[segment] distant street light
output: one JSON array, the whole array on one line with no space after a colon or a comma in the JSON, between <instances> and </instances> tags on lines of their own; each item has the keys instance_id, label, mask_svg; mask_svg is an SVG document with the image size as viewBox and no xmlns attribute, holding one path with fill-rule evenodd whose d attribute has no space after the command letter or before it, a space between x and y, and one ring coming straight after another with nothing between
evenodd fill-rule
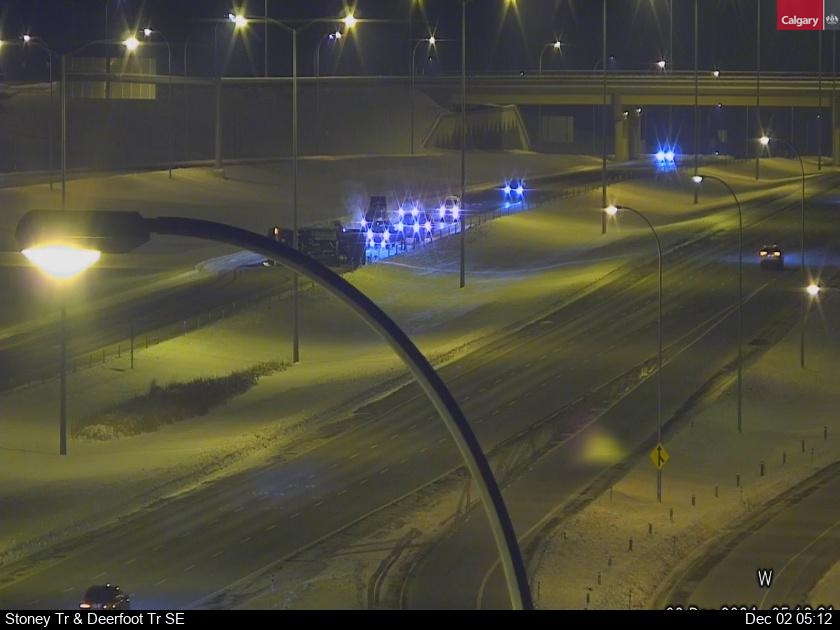
<instances>
[{"instance_id":1,"label":"distant street light","mask_svg":"<svg viewBox=\"0 0 840 630\"><path fill-rule=\"evenodd\" d=\"M313 54L313 65L315 80L315 115L316 127L318 131L317 135L318 145L320 149L322 130L319 123L320 119L320 54L321 46L325 40L335 43L340 42L342 38L342 34L340 30L336 30L322 35L319 39Z\"/></svg>"},{"instance_id":2,"label":"distant street light","mask_svg":"<svg viewBox=\"0 0 840 630\"><path fill-rule=\"evenodd\" d=\"M172 77L172 59L171 48L168 39L164 36L162 32L147 27L143 29L143 34L146 39L150 39L155 36L159 37L166 44L168 59L168 135L169 159L169 166L168 173L170 180L172 177L173 166L174 160L173 133L173 123L174 117L173 112Z\"/></svg>"},{"instance_id":3,"label":"distant street light","mask_svg":"<svg viewBox=\"0 0 840 630\"><path fill-rule=\"evenodd\" d=\"M456 401L439 375L405 332L375 303L340 275L306 255L271 238L221 223L178 217L162 217L147 219L134 212L97 212L37 210L26 213L17 224L16 237L19 247L30 252L45 243L58 243L84 249L113 253L126 253L148 241L153 234L198 238L223 243L255 252L286 266L316 282L354 311L375 331L383 337L411 371L418 383L430 399L453 438L479 492L499 554L513 609L532 609L533 605L524 564L510 516L491 468L474 433Z\"/></svg>"},{"instance_id":4,"label":"distant street light","mask_svg":"<svg viewBox=\"0 0 840 630\"><path fill-rule=\"evenodd\" d=\"M437 41L432 34L431 36L417 40L412 48L410 63L410 154L414 155L415 118L415 65L417 49L422 43L426 43L431 48L435 46Z\"/></svg>"},{"instance_id":5,"label":"distant street light","mask_svg":"<svg viewBox=\"0 0 840 630\"><path fill-rule=\"evenodd\" d=\"M810 283L806 288L806 292L812 297L816 297L820 292L820 286L814 283Z\"/></svg>"},{"instance_id":6,"label":"distant street light","mask_svg":"<svg viewBox=\"0 0 840 630\"><path fill-rule=\"evenodd\" d=\"M692 177L692 181L699 186L706 179L717 181L727 189L734 199L738 213L738 288L737 321L738 366L737 377L737 432L742 433L742 366L743 362L742 339L742 315L743 293L743 227L742 206L736 194L729 184L720 177L702 173Z\"/></svg>"},{"instance_id":7,"label":"distant street light","mask_svg":"<svg viewBox=\"0 0 840 630\"><path fill-rule=\"evenodd\" d=\"M666 67L666 62L663 58L656 63L656 64L659 69L664 71Z\"/></svg>"},{"instance_id":8,"label":"distant street light","mask_svg":"<svg viewBox=\"0 0 840 630\"><path fill-rule=\"evenodd\" d=\"M660 239L654 227L644 214L633 208L626 206L612 205L604 208L604 214L613 217L620 211L629 211L641 218L651 231L656 241L658 260L658 305L657 328L657 445L661 445L662 439L662 360L663 353L662 348L662 251ZM657 501L661 503L662 499L662 475L661 468L657 467Z\"/></svg>"},{"instance_id":9,"label":"distant street light","mask_svg":"<svg viewBox=\"0 0 840 630\"><path fill-rule=\"evenodd\" d=\"M809 283L808 273L806 268L805 257L805 188L806 184L805 175L804 164L800 154L792 143L784 139L778 138L772 138L764 135L759 138L759 144L764 147L768 147L771 142L781 143L788 147L797 157L800 165L801 173L801 209L800 234L801 256L801 271L804 285ZM800 326L801 330L800 357L800 364L803 369L805 365L805 324L806 306L803 301L801 309Z\"/></svg>"},{"instance_id":10,"label":"distant street light","mask_svg":"<svg viewBox=\"0 0 840 630\"><path fill-rule=\"evenodd\" d=\"M544 53L548 50L552 50L558 53L562 54L562 50L563 44L559 39L554 42L545 44L542 49L539 57L538 68L538 74L542 75L543 65L543 59Z\"/></svg>"},{"instance_id":11,"label":"distant street light","mask_svg":"<svg viewBox=\"0 0 840 630\"><path fill-rule=\"evenodd\" d=\"M47 143L48 149L48 168L49 190L53 191L53 144L54 140L53 135L53 95L54 91L53 82L53 57L56 55L43 39L38 37L34 37L29 34L25 34L20 37L25 46L32 44L41 48L47 53L49 70L49 88L50 92L49 99L48 130L48 139Z\"/></svg>"}]
</instances>

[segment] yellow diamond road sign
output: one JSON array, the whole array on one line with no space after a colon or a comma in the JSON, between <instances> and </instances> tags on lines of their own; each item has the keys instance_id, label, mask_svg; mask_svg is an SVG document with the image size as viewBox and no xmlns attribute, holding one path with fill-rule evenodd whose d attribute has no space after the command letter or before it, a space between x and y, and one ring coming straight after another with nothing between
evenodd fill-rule
<instances>
[{"instance_id":1,"label":"yellow diamond road sign","mask_svg":"<svg viewBox=\"0 0 840 630\"><path fill-rule=\"evenodd\" d=\"M653 449L650 455L650 458L656 468L661 470L670 458L668 453L662 444L660 443Z\"/></svg>"}]
</instances>

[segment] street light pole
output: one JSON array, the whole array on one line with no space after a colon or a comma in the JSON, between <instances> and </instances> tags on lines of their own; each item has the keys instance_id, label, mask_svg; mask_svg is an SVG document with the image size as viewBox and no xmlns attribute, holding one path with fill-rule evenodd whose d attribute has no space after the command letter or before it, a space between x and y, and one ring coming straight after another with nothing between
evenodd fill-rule
<instances>
[{"instance_id":1,"label":"street light pole","mask_svg":"<svg viewBox=\"0 0 840 630\"><path fill-rule=\"evenodd\" d=\"M743 361L742 340L742 315L743 293L743 230L742 207L738 197L729 184L721 178L714 175L698 174L691 179L698 185L706 179L714 180L724 186L734 199L738 212L738 292L737 315L737 333L738 355L737 378L737 432L742 433L742 365Z\"/></svg>"},{"instance_id":2,"label":"street light pole","mask_svg":"<svg viewBox=\"0 0 840 630\"><path fill-rule=\"evenodd\" d=\"M315 113L316 129L318 129L317 137L316 139L320 151L322 131L319 124L320 118L320 54L321 46L325 40L334 41L339 41L342 36L340 31L336 30L335 32L325 33L319 39L314 52L313 64L315 80Z\"/></svg>"},{"instance_id":3,"label":"street light pole","mask_svg":"<svg viewBox=\"0 0 840 630\"><path fill-rule=\"evenodd\" d=\"M807 286L809 282L805 261L805 175L804 164L801 155L795 147L790 141L780 138L773 138L763 135L759 140L759 144L766 147L772 142L779 142L787 146L796 156L799 162L801 170L801 209L800 234L801 256L801 270L803 281L803 286ZM803 300L801 309L800 326L801 335L800 342L800 364L801 368L805 368L805 327L806 305Z\"/></svg>"},{"instance_id":4,"label":"street light pole","mask_svg":"<svg viewBox=\"0 0 840 630\"><path fill-rule=\"evenodd\" d=\"M822 164L821 156L822 140L822 29L818 33L818 100L817 123L817 170L821 172Z\"/></svg>"},{"instance_id":5,"label":"street light pole","mask_svg":"<svg viewBox=\"0 0 840 630\"><path fill-rule=\"evenodd\" d=\"M694 176L698 175L699 161L698 131L699 125L699 111L698 56L699 47L698 38L698 0L694 0L694 100ZM699 200L699 187L695 187L694 192L694 204L697 204Z\"/></svg>"},{"instance_id":6,"label":"street light pole","mask_svg":"<svg viewBox=\"0 0 840 630\"><path fill-rule=\"evenodd\" d=\"M67 425L66 402L66 341L67 337L66 324L66 309L64 301L64 296L62 291L61 303L60 338L60 362L59 369L60 377L59 428L59 455L67 455Z\"/></svg>"},{"instance_id":7,"label":"street light pole","mask_svg":"<svg viewBox=\"0 0 840 630\"><path fill-rule=\"evenodd\" d=\"M763 129L761 123L760 100L760 70L761 72L760 55L761 50L760 41L760 35L761 31L760 24L760 13L761 0L756 1L757 8L756 29L756 129L758 134L764 135ZM759 181L760 173L760 147L756 145L755 164L755 179Z\"/></svg>"},{"instance_id":8,"label":"street light pole","mask_svg":"<svg viewBox=\"0 0 840 630\"><path fill-rule=\"evenodd\" d=\"M267 237L232 226L208 221L178 217L143 218L140 214L131 212L85 212L38 210L27 213L18 224L15 236L21 248L30 254L46 236L53 240L63 231L67 241L78 246L97 247L108 253L126 253L148 241L152 234L197 238L223 243L254 252L276 261L317 283L351 309L376 332L381 335L409 369L434 406L454 440L461 456L477 487L499 555L512 608L530 610L533 606L527 575L514 528L500 489L480 444L458 404L440 376L406 333L381 309L369 298L340 275L306 255L291 247Z\"/></svg>"},{"instance_id":9,"label":"street light pole","mask_svg":"<svg viewBox=\"0 0 840 630\"><path fill-rule=\"evenodd\" d=\"M293 114L292 129L293 171L293 247L296 251L299 245L298 240L298 85L297 62L297 29L292 29L293 49L292 57L293 61L292 90L293 88L292 105ZM293 363L298 363L300 359L299 352L299 276L296 272L293 276L293 355L292 359Z\"/></svg>"},{"instance_id":10,"label":"street light pole","mask_svg":"<svg viewBox=\"0 0 840 630\"><path fill-rule=\"evenodd\" d=\"M410 154L414 156L415 120L415 69L416 53L420 44L425 42L433 46L436 40L432 35L431 37L417 40L412 48L410 63L410 150Z\"/></svg>"},{"instance_id":11,"label":"street light pole","mask_svg":"<svg viewBox=\"0 0 840 630\"><path fill-rule=\"evenodd\" d=\"M602 0L602 93L601 131L602 151L602 207L607 208L607 185L606 170L607 164L606 153L607 153L606 142L607 94L607 47L606 43L607 35L607 23L606 0ZM606 235L607 227L607 218L606 214L602 214L601 233Z\"/></svg>"},{"instance_id":12,"label":"street light pole","mask_svg":"<svg viewBox=\"0 0 840 630\"><path fill-rule=\"evenodd\" d=\"M173 106L172 83L172 57L170 44L167 38L160 31L147 28L143 30L145 38L149 38L156 35L162 39L166 45L168 58L168 109L168 140L169 162L168 176L171 180L174 161L173 126Z\"/></svg>"},{"instance_id":13,"label":"street light pole","mask_svg":"<svg viewBox=\"0 0 840 630\"><path fill-rule=\"evenodd\" d=\"M652 224L645 215L632 207L624 206L606 206L604 215L615 216L618 211L625 210L631 212L641 218L651 231L656 241L658 259L658 305L657 328L657 445L661 445L662 439L662 359L663 353L662 332L662 248L658 234ZM657 501L661 503L662 499L662 476L661 467L657 467Z\"/></svg>"},{"instance_id":14,"label":"street light pole","mask_svg":"<svg viewBox=\"0 0 840 630\"><path fill-rule=\"evenodd\" d=\"M461 213L460 220L460 288L465 288L465 225L466 221L465 202L465 182L466 178L465 171L466 127L466 7L468 0L462 0L461 33L461 168L460 177L461 181L460 198Z\"/></svg>"},{"instance_id":15,"label":"street light pole","mask_svg":"<svg viewBox=\"0 0 840 630\"><path fill-rule=\"evenodd\" d=\"M53 95L54 91L53 82L53 59L56 55L43 39L26 34L21 37L25 45L31 43L40 47L47 53L49 70L49 112L47 117L48 123L48 139L47 143L48 149L48 172L49 188L51 192L54 189L53 180L53 116L53 104L54 100Z\"/></svg>"},{"instance_id":16,"label":"street light pole","mask_svg":"<svg viewBox=\"0 0 840 630\"><path fill-rule=\"evenodd\" d=\"M543 57L546 50L552 49L558 51L562 50L562 43L558 40L552 43L548 43L544 45L539 57L538 68L538 74L542 76L543 64Z\"/></svg>"}]
</instances>

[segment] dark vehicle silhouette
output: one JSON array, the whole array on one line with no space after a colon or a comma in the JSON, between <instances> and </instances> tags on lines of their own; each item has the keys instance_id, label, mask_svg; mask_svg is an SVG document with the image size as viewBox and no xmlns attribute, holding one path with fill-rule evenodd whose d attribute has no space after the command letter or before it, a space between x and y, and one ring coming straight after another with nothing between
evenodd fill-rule
<instances>
[{"instance_id":1,"label":"dark vehicle silhouette","mask_svg":"<svg viewBox=\"0 0 840 630\"><path fill-rule=\"evenodd\" d=\"M92 610L130 610L130 597L122 591L119 586L110 584L90 586L85 593L79 605L79 609Z\"/></svg>"}]
</instances>

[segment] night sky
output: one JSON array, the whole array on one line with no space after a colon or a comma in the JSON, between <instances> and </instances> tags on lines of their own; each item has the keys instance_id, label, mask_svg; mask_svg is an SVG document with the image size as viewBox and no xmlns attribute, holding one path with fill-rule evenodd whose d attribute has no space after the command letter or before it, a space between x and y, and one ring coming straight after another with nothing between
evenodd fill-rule
<instances>
[{"instance_id":1,"label":"night sky","mask_svg":"<svg viewBox=\"0 0 840 630\"><path fill-rule=\"evenodd\" d=\"M189 40L188 65L191 74L211 74L215 19L224 17L233 7L223 0L5 0L0 11L0 36L9 41L27 32L42 37L55 52L67 52L97 38L123 39L129 31L148 26L161 30L173 48L173 72L182 73L184 42ZM559 37L565 44L562 57L548 50L544 57L544 69L590 70L599 65L601 54L601 0L473 0L468 6L468 72L535 72L543 46ZM418 72L456 73L460 67L460 2L456 0L357 0L355 16L390 20L394 22L359 25L357 33L338 50L322 48L322 73L349 74L406 74L409 62L409 13L412 5L412 38L427 37L430 27L441 41L430 64L418 56ZM614 56L616 69L655 72L655 62L668 52L669 29L668 0L607 0L608 55ZM699 0L700 67L727 70L753 70L756 62L756 0ZM776 31L776 0L761 0L762 70L817 72L818 32ZM235 41L226 65L226 76L263 74L263 25L257 25ZM344 15L346 3L341 0L268 0L269 16L278 19L304 19ZM674 69L693 69L694 0L674 0ZM0 55L0 68L8 80L39 79L47 64L34 53L7 46ZM290 74L290 36L274 26L269 31L270 74ZM332 25L318 23L300 34L300 74L312 74L314 46ZM832 31L823 33L823 72L832 73ZM252 0L243 7L247 15L257 17L264 13L264 0ZM218 26L219 43L230 36L232 29L225 23ZM156 54L149 46L142 54ZM158 44L157 49L165 57L165 48ZM225 56L221 43L218 55Z\"/></svg>"}]
</instances>

